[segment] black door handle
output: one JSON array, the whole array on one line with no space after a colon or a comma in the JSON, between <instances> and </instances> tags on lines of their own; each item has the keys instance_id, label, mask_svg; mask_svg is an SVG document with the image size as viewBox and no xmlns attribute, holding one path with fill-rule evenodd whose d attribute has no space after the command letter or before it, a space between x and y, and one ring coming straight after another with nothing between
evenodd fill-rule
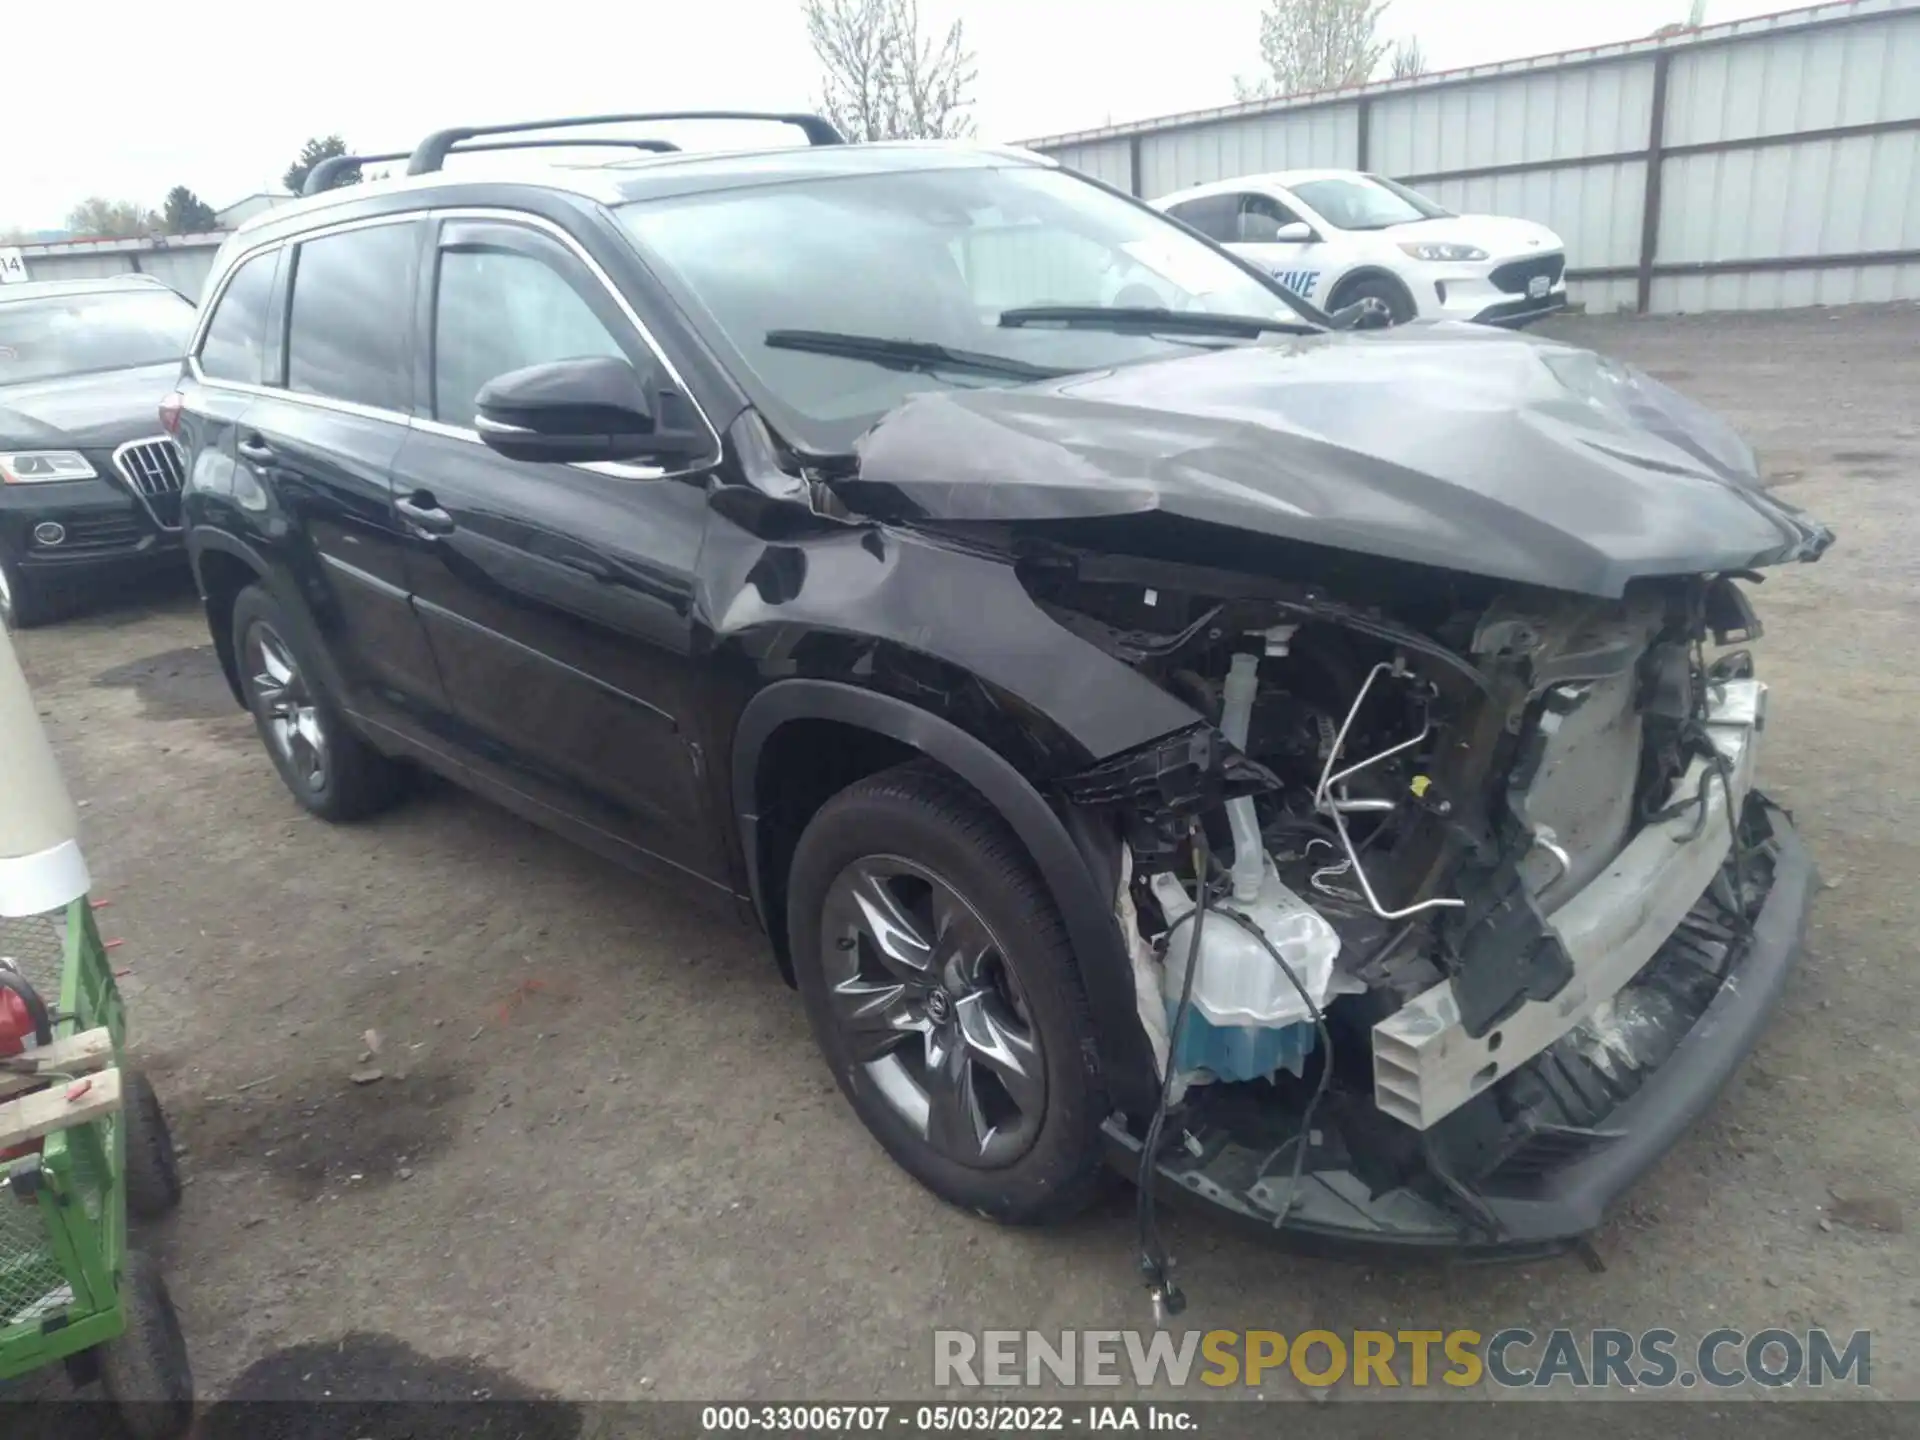
<instances>
[{"instance_id":1,"label":"black door handle","mask_svg":"<svg viewBox=\"0 0 1920 1440\"><path fill-rule=\"evenodd\" d=\"M611 582L615 577L615 573L611 566L594 556L575 554L564 554L554 558L556 563L601 582Z\"/></svg>"},{"instance_id":2,"label":"black door handle","mask_svg":"<svg viewBox=\"0 0 1920 1440\"><path fill-rule=\"evenodd\" d=\"M275 450L257 435L251 435L239 441L236 446L238 456L256 463L271 463L275 458Z\"/></svg>"},{"instance_id":3,"label":"black door handle","mask_svg":"<svg viewBox=\"0 0 1920 1440\"><path fill-rule=\"evenodd\" d=\"M416 530L428 536L441 536L450 534L457 528L454 519L447 511L440 507L431 495L425 492L416 492L412 496L398 499L394 502L396 511Z\"/></svg>"}]
</instances>

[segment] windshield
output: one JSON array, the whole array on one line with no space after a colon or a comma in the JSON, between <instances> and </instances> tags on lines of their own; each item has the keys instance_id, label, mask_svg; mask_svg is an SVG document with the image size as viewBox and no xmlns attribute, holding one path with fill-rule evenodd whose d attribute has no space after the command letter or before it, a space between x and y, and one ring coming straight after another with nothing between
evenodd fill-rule
<instances>
[{"instance_id":1,"label":"windshield","mask_svg":"<svg viewBox=\"0 0 1920 1440\"><path fill-rule=\"evenodd\" d=\"M0 386L177 361L183 354L195 314L193 307L176 293L156 288L152 290L81 293L10 302L0 292Z\"/></svg>"},{"instance_id":2,"label":"windshield","mask_svg":"<svg viewBox=\"0 0 1920 1440\"><path fill-rule=\"evenodd\" d=\"M1156 214L1065 172L1025 165L822 178L628 204L619 214L681 303L733 359L756 403L791 441L807 451L843 452L880 417L915 391L1018 384L1023 367L1067 373L1177 355L1241 340L1182 327L1162 333L1144 321L1103 326L1098 315L1055 323L1007 314L1036 307L1119 307L1262 317L1309 329L1307 314L1217 250ZM852 354L844 338L913 342L914 352L882 353L869 344ZM966 359L943 365L928 348ZM986 361L1012 362L996 374Z\"/></svg>"},{"instance_id":3,"label":"windshield","mask_svg":"<svg viewBox=\"0 0 1920 1440\"><path fill-rule=\"evenodd\" d=\"M1333 226L1346 230L1377 230L1400 224L1450 217L1452 213L1417 192L1386 178L1372 175L1354 175L1307 181L1289 187L1294 194Z\"/></svg>"}]
</instances>

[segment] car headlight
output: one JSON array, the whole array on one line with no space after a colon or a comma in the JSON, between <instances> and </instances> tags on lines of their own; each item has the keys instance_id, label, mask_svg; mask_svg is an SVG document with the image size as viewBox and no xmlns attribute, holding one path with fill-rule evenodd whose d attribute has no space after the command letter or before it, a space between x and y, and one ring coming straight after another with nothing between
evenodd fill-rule
<instances>
[{"instance_id":1,"label":"car headlight","mask_svg":"<svg viewBox=\"0 0 1920 1440\"><path fill-rule=\"evenodd\" d=\"M11 484L20 484L90 479L97 476L96 470L82 454L72 451L28 451L0 453L0 481Z\"/></svg>"},{"instance_id":2,"label":"car headlight","mask_svg":"<svg viewBox=\"0 0 1920 1440\"><path fill-rule=\"evenodd\" d=\"M1489 258L1488 252L1478 247L1462 244L1430 242L1402 243L1399 248L1410 257L1419 260L1433 262L1460 262L1483 261Z\"/></svg>"}]
</instances>

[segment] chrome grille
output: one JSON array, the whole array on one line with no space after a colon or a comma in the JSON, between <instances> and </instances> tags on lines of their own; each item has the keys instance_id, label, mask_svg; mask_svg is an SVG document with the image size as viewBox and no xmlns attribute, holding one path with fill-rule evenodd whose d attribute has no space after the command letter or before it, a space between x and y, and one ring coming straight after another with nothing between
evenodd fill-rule
<instances>
[{"instance_id":1,"label":"chrome grille","mask_svg":"<svg viewBox=\"0 0 1920 1440\"><path fill-rule=\"evenodd\" d=\"M161 436L128 442L114 450L114 463L122 478L146 507L156 524L167 530L179 529L181 521L181 493L184 487L185 467L182 452L172 438Z\"/></svg>"}]
</instances>

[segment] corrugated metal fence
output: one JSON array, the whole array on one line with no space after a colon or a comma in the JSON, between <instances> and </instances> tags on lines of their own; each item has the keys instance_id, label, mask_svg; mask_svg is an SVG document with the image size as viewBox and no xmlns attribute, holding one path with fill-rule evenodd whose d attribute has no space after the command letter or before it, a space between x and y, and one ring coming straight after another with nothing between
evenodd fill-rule
<instances>
[{"instance_id":1,"label":"corrugated metal fence","mask_svg":"<svg viewBox=\"0 0 1920 1440\"><path fill-rule=\"evenodd\" d=\"M1566 238L1575 297L1593 308L1666 312L1779 307L1920 298L1920 0L1850 0L1652 40L1278 101L1235 106L1029 142L1029 147L1145 198L1216 179L1297 167L1355 167L1404 179L1456 210L1514 215L1549 225Z\"/></svg>"},{"instance_id":2,"label":"corrugated metal fence","mask_svg":"<svg viewBox=\"0 0 1920 1440\"><path fill-rule=\"evenodd\" d=\"M28 281L88 279L133 272L149 274L197 302L219 245L227 238L228 231L133 240L59 242L48 244L30 244L19 247Z\"/></svg>"}]
</instances>

